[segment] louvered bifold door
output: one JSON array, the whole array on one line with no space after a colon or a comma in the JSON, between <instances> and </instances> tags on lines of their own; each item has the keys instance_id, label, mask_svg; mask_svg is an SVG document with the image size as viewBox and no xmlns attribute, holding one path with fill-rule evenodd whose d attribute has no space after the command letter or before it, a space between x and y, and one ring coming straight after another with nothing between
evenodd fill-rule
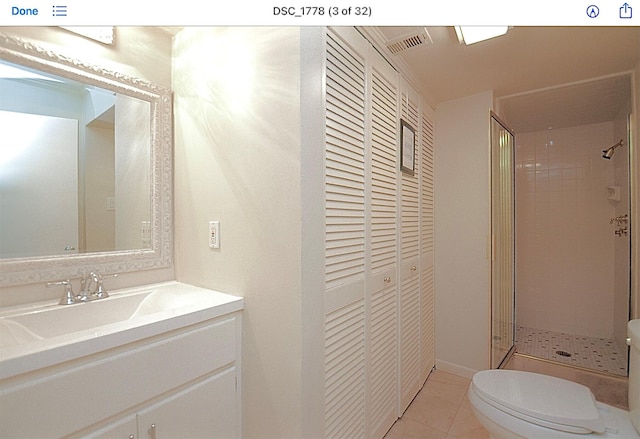
<instances>
[{"instance_id":1,"label":"louvered bifold door","mask_svg":"<svg viewBox=\"0 0 640 439\"><path fill-rule=\"evenodd\" d=\"M429 107L423 106L421 114L420 138L421 142L420 159L421 163L420 168L421 181L420 186L420 271L421 319L421 382L424 382L435 365L435 359L434 282L434 153L434 141L433 110Z\"/></svg>"},{"instance_id":2,"label":"louvered bifold door","mask_svg":"<svg viewBox=\"0 0 640 439\"><path fill-rule=\"evenodd\" d=\"M370 217L369 225L370 253L369 275L367 281L368 350L367 361L367 438L382 438L397 419L397 216L397 177L398 167L397 136L398 107L397 96L397 73L380 57L374 57L370 78L370 142L369 189Z\"/></svg>"},{"instance_id":3,"label":"louvered bifold door","mask_svg":"<svg viewBox=\"0 0 640 439\"><path fill-rule=\"evenodd\" d=\"M420 297L420 177L421 168L420 149L419 107L416 101L410 95L403 93L402 98L402 118L414 128L416 133L416 150L415 171L414 176L406 173L401 173L400 252L400 276L399 343L400 353L399 357L400 381L400 411L404 412L422 385L420 378L420 340L421 320Z\"/></svg>"},{"instance_id":4,"label":"louvered bifold door","mask_svg":"<svg viewBox=\"0 0 640 439\"><path fill-rule=\"evenodd\" d=\"M330 29L327 33L326 54L326 102L325 215L325 438L361 438L365 436L364 393L365 320L364 313L365 237L365 172L364 168L365 126L365 72L363 59L337 36Z\"/></svg>"}]
</instances>

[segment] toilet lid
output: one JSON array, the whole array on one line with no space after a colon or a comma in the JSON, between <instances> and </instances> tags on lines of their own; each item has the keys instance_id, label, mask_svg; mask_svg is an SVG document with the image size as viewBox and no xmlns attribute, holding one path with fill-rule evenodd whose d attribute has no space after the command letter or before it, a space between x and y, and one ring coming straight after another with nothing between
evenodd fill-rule
<instances>
[{"instance_id":1,"label":"toilet lid","mask_svg":"<svg viewBox=\"0 0 640 439\"><path fill-rule=\"evenodd\" d=\"M487 370L476 373L473 377L472 383L476 394L488 403L526 420L560 430L574 432L580 431L601 433L605 431L605 426L598 412L593 395L588 387L572 382L550 376L521 371L503 370Z\"/></svg>"}]
</instances>

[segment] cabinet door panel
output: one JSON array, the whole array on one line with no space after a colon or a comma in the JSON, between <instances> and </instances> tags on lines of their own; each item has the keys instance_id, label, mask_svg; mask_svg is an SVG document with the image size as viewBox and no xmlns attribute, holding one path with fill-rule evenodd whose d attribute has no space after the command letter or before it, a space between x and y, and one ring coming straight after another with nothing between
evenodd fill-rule
<instances>
[{"instance_id":1,"label":"cabinet door panel","mask_svg":"<svg viewBox=\"0 0 640 439\"><path fill-rule=\"evenodd\" d=\"M236 403L237 395L235 387L236 377L236 369L232 367L162 401L138 413L138 425L141 439L210 438L238 438L236 411ZM230 400L227 395L235 395Z\"/></svg>"},{"instance_id":2,"label":"cabinet door panel","mask_svg":"<svg viewBox=\"0 0 640 439\"><path fill-rule=\"evenodd\" d=\"M89 434L82 437L85 439L136 439L140 436L137 435L137 426L135 413L112 423Z\"/></svg>"}]
</instances>

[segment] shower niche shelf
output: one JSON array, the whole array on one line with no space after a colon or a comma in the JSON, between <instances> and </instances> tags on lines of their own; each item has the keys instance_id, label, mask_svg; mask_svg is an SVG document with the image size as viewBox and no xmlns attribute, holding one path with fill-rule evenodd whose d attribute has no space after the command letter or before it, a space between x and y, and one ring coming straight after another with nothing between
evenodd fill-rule
<instances>
[{"instance_id":1,"label":"shower niche shelf","mask_svg":"<svg viewBox=\"0 0 640 439\"><path fill-rule=\"evenodd\" d=\"M621 200L620 191L620 186L608 186L607 188L608 196L608 200L616 201L620 201Z\"/></svg>"}]
</instances>

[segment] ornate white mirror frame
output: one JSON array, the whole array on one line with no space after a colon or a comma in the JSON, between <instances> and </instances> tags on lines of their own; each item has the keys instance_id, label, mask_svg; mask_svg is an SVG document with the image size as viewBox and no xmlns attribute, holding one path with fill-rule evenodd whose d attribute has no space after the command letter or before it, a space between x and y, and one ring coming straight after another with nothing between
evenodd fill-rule
<instances>
[{"instance_id":1,"label":"ornate white mirror frame","mask_svg":"<svg viewBox=\"0 0 640 439\"><path fill-rule=\"evenodd\" d=\"M78 277L90 271L105 273L119 273L166 267L172 264L173 251L172 234L172 123L171 94L169 90L141 79L131 77L55 53L34 44L0 32L0 59L23 66L88 84L149 102L151 111L151 247L147 249L26 258L0 259L0 286L16 285Z\"/></svg>"}]
</instances>

